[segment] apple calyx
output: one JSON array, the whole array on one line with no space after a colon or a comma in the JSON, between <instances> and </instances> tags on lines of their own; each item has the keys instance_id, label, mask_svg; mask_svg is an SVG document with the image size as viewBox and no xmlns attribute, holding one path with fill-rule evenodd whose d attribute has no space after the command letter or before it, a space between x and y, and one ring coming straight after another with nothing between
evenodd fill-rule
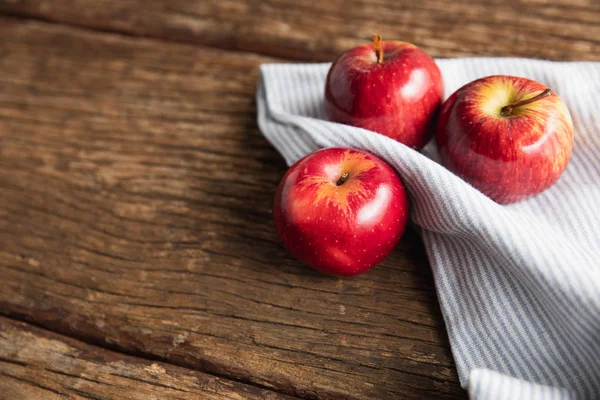
<instances>
[{"instance_id":1,"label":"apple calyx","mask_svg":"<svg viewBox=\"0 0 600 400\"><path fill-rule=\"evenodd\" d=\"M384 58L383 55L383 43L381 35L377 34L373 34L372 36L373 44L375 51L375 52L377 59L377 63L380 64L382 63Z\"/></svg>"},{"instance_id":2,"label":"apple calyx","mask_svg":"<svg viewBox=\"0 0 600 400\"><path fill-rule=\"evenodd\" d=\"M552 94L552 90L548 88L543 91L537 95L533 97L528 99L515 102L507 105L501 108L500 113L501 116L506 117L512 115L513 110L518 107L523 106L535 102Z\"/></svg>"},{"instance_id":3,"label":"apple calyx","mask_svg":"<svg viewBox=\"0 0 600 400\"><path fill-rule=\"evenodd\" d=\"M336 186L340 186L344 184L348 178L349 177L349 173L348 172L344 172L344 174L343 172L338 180L337 179Z\"/></svg>"}]
</instances>

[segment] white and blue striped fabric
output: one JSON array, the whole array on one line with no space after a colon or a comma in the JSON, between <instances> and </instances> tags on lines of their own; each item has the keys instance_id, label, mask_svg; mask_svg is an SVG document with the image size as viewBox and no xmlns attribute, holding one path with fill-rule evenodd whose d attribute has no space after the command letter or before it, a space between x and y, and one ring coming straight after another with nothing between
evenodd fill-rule
<instances>
[{"instance_id":1,"label":"white and blue striped fabric","mask_svg":"<svg viewBox=\"0 0 600 400\"><path fill-rule=\"evenodd\" d=\"M461 382L473 399L577 399L600 398L600 63L558 63L538 60L474 58L437 60L445 81L446 97L464 84L481 77L496 74L523 76L542 82L560 95L570 110L575 124L575 142L571 161L558 183L538 196L510 206L498 205L439 164L435 144L431 143L420 153L384 136L365 130L326 121L323 110L324 81L330 64L275 64L262 66L257 96L258 121L261 131L290 164L318 148L340 146L365 149L383 158L399 173L411 196L411 217L421 234L435 278L435 283Z\"/></svg>"}]
</instances>

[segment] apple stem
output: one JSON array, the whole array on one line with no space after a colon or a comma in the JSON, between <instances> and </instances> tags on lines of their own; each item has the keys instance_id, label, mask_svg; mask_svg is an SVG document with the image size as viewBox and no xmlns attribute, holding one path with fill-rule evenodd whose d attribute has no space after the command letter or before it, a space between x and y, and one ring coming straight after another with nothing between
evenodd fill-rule
<instances>
[{"instance_id":1,"label":"apple stem","mask_svg":"<svg viewBox=\"0 0 600 400\"><path fill-rule=\"evenodd\" d=\"M509 104L501 108L500 113L504 117L511 115L513 110L518 107L532 103L548 96L552 94L552 90L548 88L544 90L544 91L533 97L525 100L523 100Z\"/></svg>"},{"instance_id":2,"label":"apple stem","mask_svg":"<svg viewBox=\"0 0 600 400\"><path fill-rule=\"evenodd\" d=\"M379 34L376 34L372 35L373 44L377 58L377 61L380 65L383 61L383 49L382 38Z\"/></svg>"},{"instance_id":3,"label":"apple stem","mask_svg":"<svg viewBox=\"0 0 600 400\"><path fill-rule=\"evenodd\" d=\"M349 175L349 173L347 172L343 172L340 177L336 183L336 186L340 186L345 183Z\"/></svg>"}]
</instances>

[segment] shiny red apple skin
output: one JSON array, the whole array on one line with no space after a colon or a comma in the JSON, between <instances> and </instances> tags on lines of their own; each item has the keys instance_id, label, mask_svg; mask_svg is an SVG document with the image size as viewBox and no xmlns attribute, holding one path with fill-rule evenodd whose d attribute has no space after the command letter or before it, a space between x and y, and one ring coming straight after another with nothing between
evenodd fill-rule
<instances>
[{"instance_id":1,"label":"shiny red apple skin","mask_svg":"<svg viewBox=\"0 0 600 400\"><path fill-rule=\"evenodd\" d=\"M574 138L573 124L567 108L558 95L554 93L526 105L516 108L507 116L502 115L501 108L509 104L534 97L548 89L545 85L526 78L499 75L486 77L472 82L459 89L447 99L442 108L438 122L436 140L443 165L458 175L492 199L501 204L508 204L520 201L539 193L553 185L559 178L567 166L572 150Z\"/></svg>"},{"instance_id":2,"label":"shiny red apple skin","mask_svg":"<svg viewBox=\"0 0 600 400\"><path fill-rule=\"evenodd\" d=\"M373 44L363 45L350 50L342 55L331 67L327 75L325 91L325 109L328 120L364 128L387 136L415 149L420 149L431 139L435 130L435 118L442 104L444 87L441 73L434 60L423 51L410 43L395 41L383 41L383 61L379 63Z\"/></svg>"},{"instance_id":3,"label":"shiny red apple skin","mask_svg":"<svg viewBox=\"0 0 600 400\"><path fill-rule=\"evenodd\" d=\"M393 249L404 233L409 214L407 195L401 181L393 169L378 157L361 150L342 148L330 148L317 151L296 162L287 172L280 183L275 196L273 215L276 232L285 248L294 256L306 264L324 273L337 276L353 276L363 273L382 261ZM340 178L347 173L347 179L340 184Z\"/></svg>"}]
</instances>

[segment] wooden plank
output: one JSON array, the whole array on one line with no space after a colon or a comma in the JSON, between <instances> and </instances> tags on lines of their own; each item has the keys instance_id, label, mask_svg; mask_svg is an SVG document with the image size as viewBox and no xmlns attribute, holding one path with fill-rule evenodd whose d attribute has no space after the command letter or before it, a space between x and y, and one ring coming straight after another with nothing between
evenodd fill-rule
<instances>
[{"instance_id":1,"label":"wooden plank","mask_svg":"<svg viewBox=\"0 0 600 400\"><path fill-rule=\"evenodd\" d=\"M291 397L255 387L167 364L121 354L43 330L24 323L0 317L0 398L5 399L113 399L117 398L138 399L202 399L211 400L234 399L293 399Z\"/></svg>"},{"instance_id":2,"label":"wooden plank","mask_svg":"<svg viewBox=\"0 0 600 400\"><path fill-rule=\"evenodd\" d=\"M0 313L34 322L61 333L120 350L167 360L173 363L307 398L449 398L462 397L425 255L419 237L410 231L387 261L362 277L336 280L311 271L289 256L279 244L271 223L271 198L286 166L256 128L254 98L258 64L272 60L258 56L93 32L58 25L0 18L0 207L0 275L4 279L0 297Z\"/></svg>"},{"instance_id":3,"label":"wooden plank","mask_svg":"<svg viewBox=\"0 0 600 400\"><path fill-rule=\"evenodd\" d=\"M334 0L319 2L311 0L163 0L149 2L144 0L6 0L0 3L0 10L17 15L40 18L104 30L114 30L134 35L150 36L309 61L333 59L346 49L365 42L374 32L379 32L384 38L408 41L421 46L434 57L480 56L514 56L563 60L600 60L600 4L595 0L471 0L456 2L441 0L351 0Z\"/></svg>"}]
</instances>

